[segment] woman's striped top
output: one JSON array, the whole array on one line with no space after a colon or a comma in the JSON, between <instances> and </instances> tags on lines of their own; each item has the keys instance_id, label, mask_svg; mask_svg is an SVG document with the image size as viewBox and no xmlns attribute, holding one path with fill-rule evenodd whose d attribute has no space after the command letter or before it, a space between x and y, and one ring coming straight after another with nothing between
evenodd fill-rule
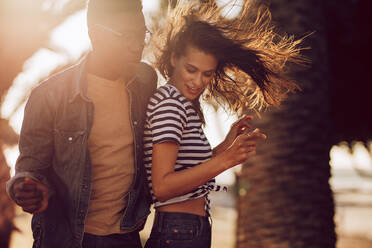
<instances>
[{"instance_id":1,"label":"woman's striped top","mask_svg":"<svg viewBox=\"0 0 372 248\"><path fill-rule=\"evenodd\" d=\"M171 141L179 145L179 150L175 165L175 171L185 170L204 162L212 157L212 151L209 143L202 129L202 123L191 102L180 93L177 88L170 84L166 84L158 89L151 98L147 108L147 117L144 130L144 162L146 169L147 177L155 208L161 206L184 201L205 196L212 190L219 191L222 187L215 185L215 179L212 179L187 194L175 197L164 202L159 202L154 195L152 188L151 168L152 166L152 145L167 141ZM206 210L209 211L209 200L206 196Z\"/></svg>"}]
</instances>

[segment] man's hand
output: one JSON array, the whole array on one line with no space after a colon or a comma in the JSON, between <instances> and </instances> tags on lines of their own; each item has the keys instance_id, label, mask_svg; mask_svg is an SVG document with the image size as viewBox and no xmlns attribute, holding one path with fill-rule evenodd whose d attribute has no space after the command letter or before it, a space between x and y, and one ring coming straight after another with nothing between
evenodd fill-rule
<instances>
[{"instance_id":1,"label":"man's hand","mask_svg":"<svg viewBox=\"0 0 372 248\"><path fill-rule=\"evenodd\" d=\"M17 180L14 184L13 188L15 203L21 207L26 212L33 214L39 213L45 211L48 205L49 195L48 188L43 184L30 178L26 177L25 178Z\"/></svg>"}]
</instances>

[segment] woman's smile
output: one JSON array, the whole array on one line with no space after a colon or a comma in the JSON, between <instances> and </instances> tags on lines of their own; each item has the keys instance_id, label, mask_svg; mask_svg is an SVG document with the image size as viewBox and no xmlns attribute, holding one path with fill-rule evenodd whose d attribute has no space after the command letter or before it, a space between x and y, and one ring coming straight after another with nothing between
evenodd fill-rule
<instances>
[{"instance_id":1,"label":"woman's smile","mask_svg":"<svg viewBox=\"0 0 372 248\"><path fill-rule=\"evenodd\" d=\"M199 88L191 87L187 85L185 85L189 92L191 94L195 95L199 95L204 88Z\"/></svg>"}]
</instances>

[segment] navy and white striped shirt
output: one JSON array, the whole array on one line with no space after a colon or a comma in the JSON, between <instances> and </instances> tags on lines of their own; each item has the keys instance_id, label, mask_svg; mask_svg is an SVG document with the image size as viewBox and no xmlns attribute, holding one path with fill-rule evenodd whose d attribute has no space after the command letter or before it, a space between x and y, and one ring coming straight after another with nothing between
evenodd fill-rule
<instances>
[{"instance_id":1,"label":"navy and white striped shirt","mask_svg":"<svg viewBox=\"0 0 372 248\"><path fill-rule=\"evenodd\" d=\"M144 162L146 169L148 181L152 196L153 201L156 207L162 206L174 203L181 202L205 196L212 190L219 191L222 187L215 185L215 179L212 179L187 194L175 197L164 202L159 202L154 195L152 188L151 168L152 166L152 145L167 141L171 141L179 145L179 150L175 165L175 171L185 170L208 160L212 157L212 152L211 147L202 129L202 123L200 118L189 100L188 100L179 92L177 88L170 84L166 84L158 89L154 95L150 99L147 109L147 117L144 130ZM206 210L209 211L209 200L206 196Z\"/></svg>"}]
</instances>

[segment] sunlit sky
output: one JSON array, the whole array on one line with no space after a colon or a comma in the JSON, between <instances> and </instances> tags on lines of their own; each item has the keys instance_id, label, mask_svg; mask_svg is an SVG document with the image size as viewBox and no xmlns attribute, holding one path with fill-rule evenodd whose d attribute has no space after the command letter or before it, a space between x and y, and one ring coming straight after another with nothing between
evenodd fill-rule
<instances>
[{"instance_id":1,"label":"sunlit sky","mask_svg":"<svg viewBox=\"0 0 372 248\"><path fill-rule=\"evenodd\" d=\"M24 103L22 102L25 93L30 91L40 79L49 75L52 70L61 65L74 61L90 48L90 44L87 32L85 15L87 11L83 10L74 14L67 19L50 34L50 45L56 52L43 48L36 52L30 59L25 62L23 72L17 76L4 101L1 111L1 117L10 119L10 124L18 134L19 133L23 117ZM354 174L351 164L364 171L372 171L372 162L367 150L362 145L358 144L354 147L355 151L353 156L347 152L346 146L334 146L330 152L331 158L330 165L334 168L348 170ZM207 124L205 132L212 146L215 146L222 141L223 137L227 132L231 124L236 120L236 116L229 116L221 109L216 112L210 107L204 106ZM160 3L156 0L143 0L143 9L147 23L149 21L149 15L158 9ZM18 147L10 147L5 149L5 153L8 164L12 167L12 174L14 174L14 167L16 159L18 155ZM231 184L234 182L234 175L233 170L229 170L216 178L220 183ZM238 11L240 11L227 5L226 10L232 15ZM361 182L372 190L372 183L368 182ZM217 4L225 4L226 0L219 0ZM64 4L68 0L60 0L60 4ZM339 181L333 183L340 184L345 183ZM207 125L213 122L213 126ZM239 4L243 1L236 1ZM238 166L235 170L239 170Z\"/></svg>"}]
</instances>

